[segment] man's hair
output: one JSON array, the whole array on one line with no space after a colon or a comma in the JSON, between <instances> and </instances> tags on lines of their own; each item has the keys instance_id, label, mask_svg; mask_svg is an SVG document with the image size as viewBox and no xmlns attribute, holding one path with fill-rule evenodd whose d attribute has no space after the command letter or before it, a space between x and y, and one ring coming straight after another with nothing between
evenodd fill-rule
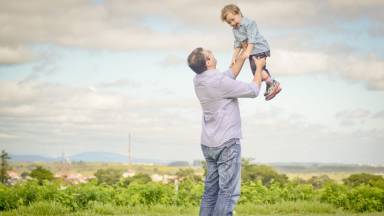
<instances>
[{"instance_id":1,"label":"man's hair","mask_svg":"<svg viewBox=\"0 0 384 216\"><path fill-rule=\"evenodd\" d=\"M197 74L203 73L203 72L207 70L206 62L206 58L203 52L203 48L199 47L192 51L188 57L188 64L191 69Z\"/></svg>"},{"instance_id":2,"label":"man's hair","mask_svg":"<svg viewBox=\"0 0 384 216\"><path fill-rule=\"evenodd\" d=\"M231 13L236 15L239 14L242 16L242 15L241 11L239 7L233 4L228 4L230 5L226 5L221 11L221 19L222 21L226 21L226 16L227 18L228 13Z\"/></svg>"}]
</instances>

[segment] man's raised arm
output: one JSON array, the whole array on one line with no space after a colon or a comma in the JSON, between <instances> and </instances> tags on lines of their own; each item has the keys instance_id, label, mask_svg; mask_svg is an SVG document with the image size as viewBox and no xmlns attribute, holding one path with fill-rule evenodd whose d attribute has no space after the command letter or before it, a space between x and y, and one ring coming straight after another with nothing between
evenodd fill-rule
<instances>
[{"instance_id":1,"label":"man's raised arm","mask_svg":"<svg viewBox=\"0 0 384 216\"><path fill-rule=\"evenodd\" d=\"M246 59L245 57L244 57L240 54L236 60L234 64L232 64L232 66L230 68L233 74L235 80L236 78L239 74Z\"/></svg>"}]
</instances>

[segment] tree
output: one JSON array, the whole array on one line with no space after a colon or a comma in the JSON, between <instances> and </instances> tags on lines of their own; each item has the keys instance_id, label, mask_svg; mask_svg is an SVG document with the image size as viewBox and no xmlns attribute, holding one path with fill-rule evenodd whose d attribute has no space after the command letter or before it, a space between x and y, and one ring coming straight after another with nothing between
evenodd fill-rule
<instances>
[{"instance_id":1,"label":"tree","mask_svg":"<svg viewBox=\"0 0 384 216\"><path fill-rule=\"evenodd\" d=\"M125 178L121 181L122 185L128 186L130 184L134 182L141 184L145 184L152 181L151 177L147 174L145 174L139 173L135 175L130 177Z\"/></svg>"},{"instance_id":2,"label":"tree","mask_svg":"<svg viewBox=\"0 0 384 216\"><path fill-rule=\"evenodd\" d=\"M332 182L333 180L326 175L322 175L320 176L312 176L311 179L308 180L307 183L312 184L313 188L317 189L321 188L326 184Z\"/></svg>"},{"instance_id":3,"label":"tree","mask_svg":"<svg viewBox=\"0 0 384 216\"><path fill-rule=\"evenodd\" d=\"M37 167L31 171L30 176L31 177L37 179L40 185L42 185L44 180L46 180L50 181L54 179L54 176L52 172L47 169L46 169L41 166L39 166Z\"/></svg>"},{"instance_id":4,"label":"tree","mask_svg":"<svg viewBox=\"0 0 384 216\"><path fill-rule=\"evenodd\" d=\"M174 162L170 162L168 165L168 166L177 167L185 167L189 166L189 163L186 161L172 161Z\"/></svg>"},{"instance_id":5,"label":"tree","mask_svg":"<svg viewBox=\"0 0 384 216\"><path fill-rule=\"evenodd\" d=\"M365 173L362 173L358 174L353 174L351 175L347 178L343 179L344 184L354 187L355 186L361 185L363 184L372 186L383 187L384 185L384 179L382 176Z\"/></svg>"},{"instance_id":6,"label":"tree","mask_svg":"<svg viewBox=\"0 0 384 216\"><path fill-rule=\"evenodd\" d=\"M242 164L242 179L244 182L249 181L256 181L261 180L263 185L269 186L272 182L277 182L283 185L284 184L288 182L288 177L284 174L280 174L275 171L272 167L265 165L263 165L251 164L249 160L243 159Z\"/></svg>"},{"instance_id":7,"label":"tree","mask_svg":"<svg viewBox=\"0 0 384 216\"><path fill-rule=\"evenodd\" d=\"M0 158L1 158L0 173L0 182L4 184L6 183L9 178L8 173L8 172L10 169L10 167L8 163L8 160L11 159L7 152L4 150L2 150Z\"/></svg>"},{"instance_id":8,"label":"tree","mask_svg":"<svg viewBox=\"0 0 384 216\"><path fill-rule=\"evenodd\" d=\"M99 184L104 183L111 185L112 185L118 182L122 176L123 171L115 169L112 169L108 168L110 169L101 169L97 170L95 174L94 174L97 179L97 181Z\"/></svg>"},{"instance_id":9,"label":"tree","mask_svg":"<svg viewBox=\"0 0 384 216\"><path fill-rule=\"evenodd\" d=\"M176 177L177 175L178 179L182 179L182 180L186 179L190 179L194 181L201 181L201 177L196 175L195 174L195 170L191 168L187 168L185 169L179 169L176 173Z\"/></svg>"}]
</instances>

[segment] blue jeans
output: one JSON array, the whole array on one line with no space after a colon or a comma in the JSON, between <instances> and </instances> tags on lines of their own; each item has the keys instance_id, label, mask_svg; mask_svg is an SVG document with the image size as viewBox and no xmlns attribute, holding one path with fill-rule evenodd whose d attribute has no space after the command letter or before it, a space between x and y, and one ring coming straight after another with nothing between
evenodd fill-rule
<instances>
[{"instance_id":1,"label":"blue jeans","mask_svg":"<svg viewBox=\"0 0 384 216\"><path fill-rule=\"evenodd\" d=\"M207 173L205 181L205 186L200 208L200 216L228 216L232 215L233 210L240 195L241 164L241 147L238 140L233 139L218 147L209 147L202 145L202 149L207 165Z\"/></svg>"}]
</instances>

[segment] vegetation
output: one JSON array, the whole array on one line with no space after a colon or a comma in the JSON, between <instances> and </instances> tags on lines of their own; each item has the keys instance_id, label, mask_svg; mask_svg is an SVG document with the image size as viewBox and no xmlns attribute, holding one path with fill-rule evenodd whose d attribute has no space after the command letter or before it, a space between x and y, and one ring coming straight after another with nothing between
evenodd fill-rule
<instances>
[{"instance_id":1,"label":"vegetation","mask_svg":"<svg viewBox=\"0 0 384 216\"><path fill-rule=\"evenodd\" d=\"M282 185L286 184L288 182L288 178L286 175L277 173L272 167L265 165L261 165L251 164L249 160L244 160L243 158L242 165L242 181L247 182L252 181L256 181L260 180L263 184L264 185L271 185L273 182L278 183Z\"/></svg>"},{"instance_id":2,"label":"vegetation","mask_svg":"<svg viewBox=\"0 0 384 216\"><path fill-rule=\"evenodd\" d=\"M8 172L10 169L10 167L8 161L10 158L10 157L7 152L4 151L6 150L2 150L0 157L1 161L0 168L0 182L4 184L7 183L8 178L9 180Z\"/></svg>"},{"instance_id":3,"label":"vegetation","mask_svg":"<svg viewBox=\"0 0 384 216\"><path fill-rule=\"evenodd\" d=\"M38 167L31 171L32 172L28 175L31 177L37 179L39 184L42 185L44 180L50 181L54 179L54 176L52 172L47 169L44 168L40 166L38 166Z\"/></svg>"},{"instance_id":4,"label":"vegetation","mask_svg":"<svg viewBox=\"0 0 384 216\"><path fill-rule=\"evenodd\" d=\"M14 185L9 185L0 184L0 210L5 215L96 215L110 214L131 215L196 215L203 191L204 185L202 177L196 174L194 169L180 169L175 172L176 179L167 183L153 182L148 174L140 173L130 177L123 178L121 170L108 168L95 171L96 179L77 185L66 184L62 181L48 177L47 170L41 167L36 167L30 174L33 179L25 180ZM346 178L341 183L334 181L325 175L315 176L307 180L301 179L290 180L284 175L265 165L255 165L246 160L243 164L242 174L243 176L241 196L236 211L238 215L272 214L277 215L293 214L305 215L309 214L314 215L334 214L339 215L352 215L364 212L374 215L384 214L384 199L383 176L368 174L353 174Z\"/></svg>"},{"instance_id":5,"label":"vegetation","mask_svg":"<svg viewBox=\"0 0 384 216\"><path fill-rule=\"evenodd\" d=\"M122 175L123 171L122 170L114 169L101 169L97 170L95 174L94 174L97 179L97 182L100 184L104 183L107 184L113 184L117 183L120 179Z\"/></svg>"}]
</instances>

